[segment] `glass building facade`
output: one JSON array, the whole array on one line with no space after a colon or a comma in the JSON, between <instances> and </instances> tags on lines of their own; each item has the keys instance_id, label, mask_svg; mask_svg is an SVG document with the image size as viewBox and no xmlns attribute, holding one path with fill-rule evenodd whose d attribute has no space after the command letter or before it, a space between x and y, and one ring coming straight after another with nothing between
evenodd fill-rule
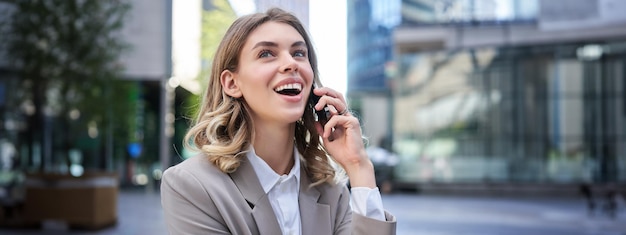
<instances>
[{"instance_id":1,"label":"glass building facade","mask_svg":"<svg viewBox=\"0 0 626 235\"><path fill-rule=\"evenodd\" d=\"M371 144L376 145L384 139L388 139L390 135L390 118L391 114L390 95L390 88L388 82L390 68L393 67L393 30L400 22L400 0L352 0L347 2L347 26L348 30L347 37L347 97L349 101L351 111L359 116L363 127L363 132L370 140Z\"/></svg>"},{"instance_id":2,"label":"glass building facade","mask_svg":"<svg viewBox=\"0 0 626 235\"><path fill-rule=\"evenodd\" d=\"M402 56L406 66L394 94L396 110L394 120L395 148L403 159L395 175L403 181L485 182L626 182L625 96L626 41L614 41L597 44L567 44L471 49L448 52L433 52Z\"/></svg>"},{"instance_id":3,"label":"glass building facade","mask_svg":"<svg viewBox=\"0 0 626 235\"><path fill-rule=\"evenodd\" d=\"M395 151L402 160L395 171L396 180L404 182L501 183L626 183L626 81L626 36L616 36L560 40L556 39L529 43L510 43L515 29L541 28L539 17L542 9L554 9L548 2L507 0L493 1L402 0L402 27L428 28L435 26L434 34L450 29L479 39L462 41L472 43L485 38L490 39L481 45L467 46L461 43L451 48L407 50L394 55L399 74L393 78L393 108L392 129ZM486 32L486 26L504 27L509 40L499 44L491 37L481 37L471 32ZM553 37L558 38L558 33L547 32Z\"/></svg>"},{"instance_id":4,"label":"glass building facade","mask_svg":"<svg viewBox=\"0 0 626 235\"><path fill-rule=\"evenodd\" d=\"M392 30L399 22L399 1L395 0L391 1L371 0L356 0L348 2L348 93L352 94L378 92L379 93L388 93L386 82L385 69L385 65L393 60Z\"/></svg>"},{"instance_id":5,"label":"glass building facade","mask_svg":"<svg viewBox=\"0 0 626 235\"><path fill-rule=\"evenodd\" d=\"M459 24L463 25L482 24L496 24L514 21L535 21L538 10L538 0L402 0L402 24L419 26L437 24Z\"/></svg>"}]
</instances>

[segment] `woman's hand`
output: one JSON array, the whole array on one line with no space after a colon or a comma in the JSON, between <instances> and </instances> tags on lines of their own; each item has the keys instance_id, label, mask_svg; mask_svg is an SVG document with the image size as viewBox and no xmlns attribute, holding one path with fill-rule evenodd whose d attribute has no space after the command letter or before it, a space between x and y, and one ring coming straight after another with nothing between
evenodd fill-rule
<instances>
[{"instance_id":1,"label":"woman's hand","mask_svg":"<svg viewBox=\"0 0 626 235\"><path fill-rule=\"evenodd\" d=\"M347 104L342 94L336 91L326 87L313 89L315 94L321 96L320 100L315 106L315 110L321 110L328 105L331 116L323 128L319 122L315 124L317 130L322 137L324 146L333 159L344 168L350 180L351 187L364 187L375 188L376 186L373 165L366 153L363 142L359 120L348 111Z\"/></svg>"}]
</instances>

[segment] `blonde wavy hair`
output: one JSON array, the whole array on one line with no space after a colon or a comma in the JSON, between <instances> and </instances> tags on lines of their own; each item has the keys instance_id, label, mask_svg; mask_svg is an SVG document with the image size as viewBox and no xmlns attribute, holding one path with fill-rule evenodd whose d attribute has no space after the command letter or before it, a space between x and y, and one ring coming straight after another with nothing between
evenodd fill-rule
<instances>
[{"instance_id":1,"label":"blonde wavy hair","mask_svg":"<svg viewBox=\"0 0 626 235\"><path fill-rule=\"evenodd\" d=\"M224 92L220 82L220 75L224 70L237 71L240 53L250 33L259 26L267 22L285 23L295 28L305 41L308 49L308 58L314 74L314 82L321 85L318 73L316 54L312 46L310 38L301 23L294 15L277 8L273 8L263 13L258 13L238 18L228 29L215 54L208 83L208 87L204 94L202 102L196 118L184 139L184 143L187 148L198 150L208 156L209 161L225 173L231 173L237 170L251 143L254 129L245 100L232 98ZM314 126L315 119L313 113L313 107L307 103L302 118L296 122L294 139L297 150L303 156L301 160L307 174L315 185L334 182L335 176L335 171L320 140L320 137Z\"/></svg>"}]
</instances>

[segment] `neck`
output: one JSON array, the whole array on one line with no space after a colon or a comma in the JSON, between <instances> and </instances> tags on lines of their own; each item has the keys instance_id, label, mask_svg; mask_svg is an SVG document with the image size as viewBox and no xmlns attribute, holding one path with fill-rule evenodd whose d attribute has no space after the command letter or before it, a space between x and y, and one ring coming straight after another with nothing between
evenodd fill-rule
<instances>
[{"instance_id":1,"label":"neck","mask_svg":"<svg viewBox=\"0 0 626 235\"><path fill-rule=\"evenodd\" d=\"M269 165L274 171L280 175L287 174L289 173L294 164L294 158L293 154L294 148L294 138L295 124L289 124L291 125L278 127L274 126L255 125L255 137L252 144L255 150L255 153Z\"/></svg>"}]
</instances>

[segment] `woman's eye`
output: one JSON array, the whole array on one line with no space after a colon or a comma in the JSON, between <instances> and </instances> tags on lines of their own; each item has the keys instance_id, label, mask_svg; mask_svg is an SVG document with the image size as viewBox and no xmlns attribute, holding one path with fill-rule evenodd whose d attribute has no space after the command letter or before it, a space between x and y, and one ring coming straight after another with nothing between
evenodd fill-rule
<instances>
[{"instance_id":1,"label":"woman's eye","mask_svg":"<svg viewBox=\"0 0 626 235\"><path fill-rule=\"evenodd\" d=\"M259 54L259 56L260 58L269 57L273 56L272 52L267 50L263 50L265 51L261 51Z\"/></svg>"},{"instance_id":2,"label":"woman's eye","mask_svg":"<svg viewBox=\"0 0 626 235\"><path fill-rule=\"evenodd\" d=\"M299 51L295 51L293 54L293 56L298 57L306 57L306 52L302 50L297 50Z\"/></svg>"}]
</instances>

